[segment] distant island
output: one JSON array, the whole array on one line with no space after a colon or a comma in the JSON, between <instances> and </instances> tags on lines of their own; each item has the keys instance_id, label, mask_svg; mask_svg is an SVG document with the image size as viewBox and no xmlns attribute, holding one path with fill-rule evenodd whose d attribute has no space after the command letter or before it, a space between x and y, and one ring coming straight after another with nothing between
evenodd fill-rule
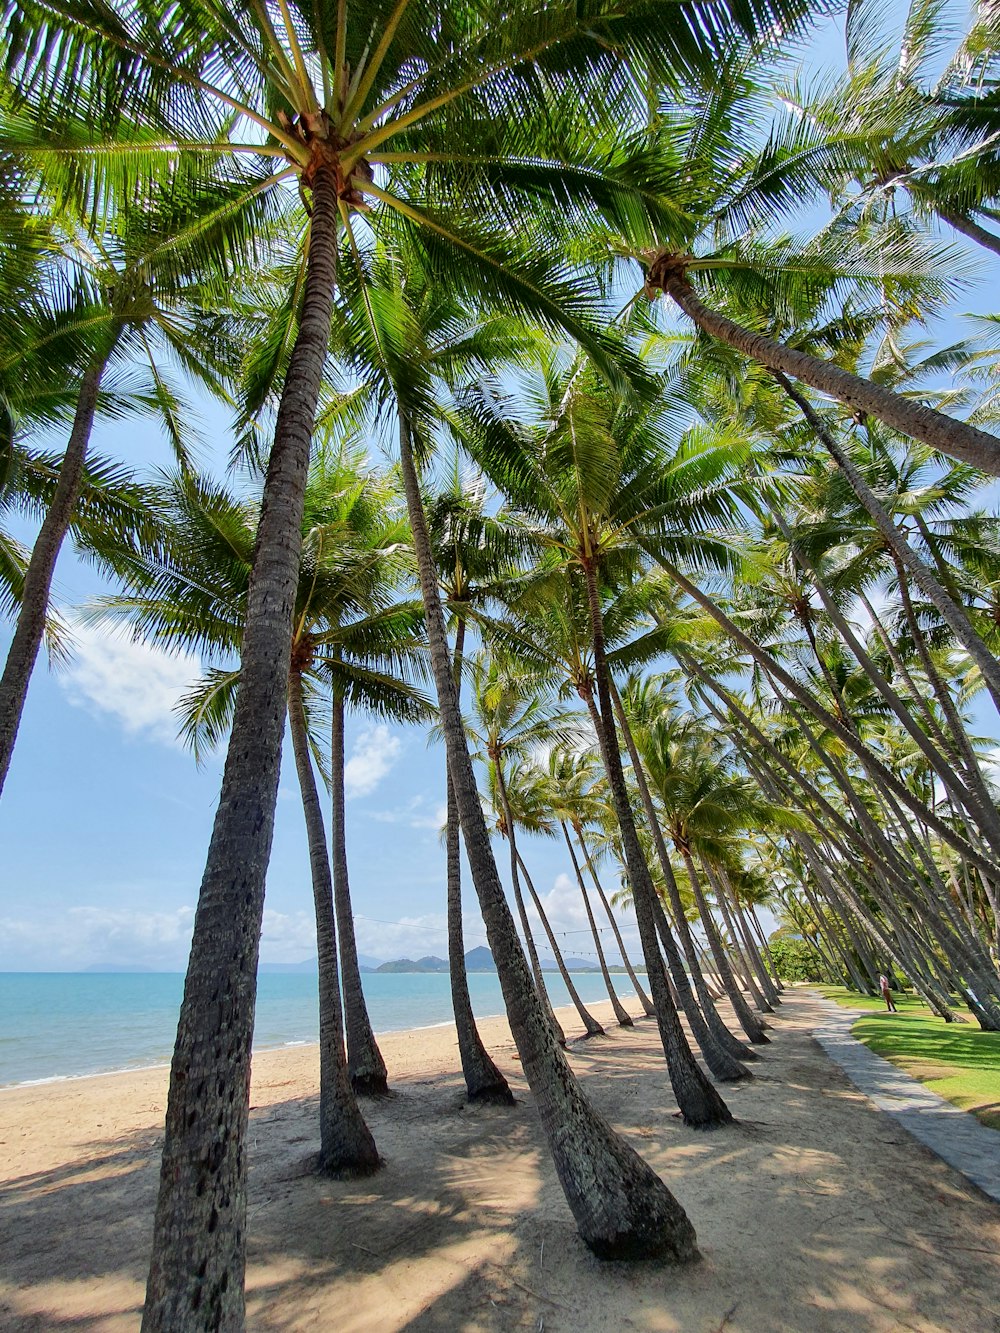
<instances>
[{"instance_id":1,"label":"distant island","mask_svg":"<svg viewBox=\"0 0 1000 1333\"><path fill-rule=\"evenodd\" d=\"M434 956L425 956L416 960L404 958L386 962L374 967L362 966L360 971L378 974L407 973L446 973L450 970L447 960ZM479 946L465 953L466 972L471 973L495 973L497 969L490 949L486 946ZM599 968L594 962L574 957L565 957L564 961L568 970L575 972L598 972ZM542 972L557 972L558 968L554 959L540 956ZM623 968L611 968L612 971L623 971Z\"/></svg>"},{"instance_id":2,"label":"distant island","mask_svg":"<svg viewBox=\"0 0 1000 1333\"><path fill-rule=\"evenodd\" d=\"M360 972L367 974L448 974L448 960L429 954L418 959L402 958L384 962L366 955L359 955ZM497 969L490 949L486 946L478 946L465 953L466 972L471 973L496 973ZM262 973L303 973L316 971L317 963L314 958L292 964L262 963L259 968ZM564 962L570 972L596 973L600 970L595 961L565 955ZM559 971L554 958L540 955L540 963L543 973L553 973ZM619 974L626 972L622 966L609 964L609 972Z\"/></svg>"}]
</instances>

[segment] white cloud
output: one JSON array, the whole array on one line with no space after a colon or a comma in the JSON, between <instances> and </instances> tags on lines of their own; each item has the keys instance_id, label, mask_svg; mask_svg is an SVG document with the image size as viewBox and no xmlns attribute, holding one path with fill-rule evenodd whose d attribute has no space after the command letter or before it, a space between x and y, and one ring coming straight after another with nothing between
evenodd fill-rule
<instances>
[{"instance_id":1,"label":"white cloud","mask_svg":"<svg viewBox=\"0 0 1000 1333\"><path fill-rule=\"evenodd\" d=\"M78 622L73 625L75 648L74 660L58 679L71 703L114 718L129 735L141 736L167 744L176 744L178 722L173 710L180 697L200 675L201 665L197 654L187 652L173 653L133 640L124 631L99 629Z\"/></svg>"},{"instance_id":2,"label":"white cloud","mask_svg":"<svg viewBox=\"0 0 1000 1333\"><path fill-rule=\"evenodd\" d=\"M401 749L400 739L392 734L387 726L381 724L365 729L355 740L350 757L345 764L345 792L347 797L365 796L370 794L390 770Z\"/></svg>"},{"instance_id":3,"label":"white cloud","mask_svg":"<svg viewBox=\"0 0 1000 1333\"><path fill-rule=\"evenodd\" d=\"M264 962L297 963L316 955L316 932L315 915L306 911L286 914L265 908L263 915L261 946L261 957Z\"/></svg>"},{"instance_id":4,"label":"white cloud","mask_svg":"<svg viewBox=\"0 0 1000 1333\"><path fill-rule=\"evenodd\" d=\"M579 887L575 879L564 873L559 873L549 893L539 893L543 908L555 935L561 952L571 956L596 957L593 939ZM617 965L620 961L616 940L606 914L592 884L587 882L588 895L608 964ZM643 957L633 911L623 912L613 907L613 912L630 958L635 962ZM527 912L539 952L546 955L550 952L546 935L529 895L525 892ZM604 893L610 897L608 887Z\"/></svg>"},{"instance_id":5,"label":"white cloud","mask_svg":"<svg viewBox=\"0 0 1000 1333\"><path fill-rule=\"evenodd\" d=\"M167 912L79 905L60 913L0 920L0 970L10 967L44 970L81 969L101 964L138 966L167 970L183 970L187 963L194 920L194 908L186 905ZM287 914L265 908L263 915L261 958L268 962L297 963L316 955L315 918L310 911Z\"/></svg>"},{"instance_id":6,"label":"white cloud","mask_svg":"<svg viewBox=\"0 0 1000 1333\"><path fill-rule=\"evenodd\" d=\"M413 829L427 829L436 833L442 831L447 819L447 804L443 801L432 808L429 801L422 794L410 798L404 806L381 810L370 810L365 812L369 817L379 822L391 824L401 824Z\"/></svg>"},{"instance_id":7,"label":"white cloud","mask_svg":"<svg viewBox=\"0 0 1000 1333\"><path fill-rule=\"evenodd\" d=\"M0 958L4 966L71 969L106 963L171 969L184 966L188 954L194 915L193 907L185 906L169 911L149 911L78 905L59 912L37 917L0 920L0 939L4 940Z\"/></svg>"}]
</instances>

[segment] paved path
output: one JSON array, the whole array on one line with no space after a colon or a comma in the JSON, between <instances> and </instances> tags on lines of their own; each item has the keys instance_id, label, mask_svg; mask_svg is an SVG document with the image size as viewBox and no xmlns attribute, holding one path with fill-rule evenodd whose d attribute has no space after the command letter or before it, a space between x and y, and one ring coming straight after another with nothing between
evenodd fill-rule
<instances>
[{"instance_id":1,"label":"paved path","mask_svg":"<svg viewBox=\"0 0 1000 1333\"><path fill-rule=\"evenodd\" d=\"M911 1134L995 1201L1000 1204L1000 1133L983 1125L972 1115L955 1106L887 1060L876 1054L850 1034L851 1025L866 1011L848 1009L826 999L817 999L826 1015L821 1025L814 1029L814 1036L860 1091L881 1109L891 1115Z\"/></svg>"}]
</instances>

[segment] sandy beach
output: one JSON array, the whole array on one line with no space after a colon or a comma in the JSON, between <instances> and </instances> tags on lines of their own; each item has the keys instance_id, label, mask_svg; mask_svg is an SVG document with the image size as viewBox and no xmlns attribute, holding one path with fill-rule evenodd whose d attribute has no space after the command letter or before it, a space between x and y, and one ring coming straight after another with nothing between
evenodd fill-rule
<instances>
[{"instance_id":1,"label":"sandy beach","mask_svg":"<svg viewBox=\"0 0 1000 1333\"><path fill-rule=\"evenodd\" d=\"M305 1045L255 1055L250 1140L248 1324L257 1330L584 1330L641 1329L655 1333L910 1330L970 1333L1000 1332L1000 1210L858 1094L809 1035L820 1011L808 991L789 992L752 1083L723 1090L740 1124L707 1136L679 1125L654 1022L572 1045L571 1057L590 1097L665 1179L696 1224L703 1261L687 1268L601 1264L580 1243L544 1147L505 1020L487 1020L480 1029L519 1097L515 1109L465 1107L453 1027L389 1034L381 1040L394 1095L364 1107L387 1167L372 1180L338 1183L312 1175L316 1112L316 1049ZM139 1323L156 1186L167 1075L163 1068L0 1091L0 1326L5 1330L135 1330ZM578 1030L570 1012L560 1011L569 1034Z\"/></svg>"}]
</instances>

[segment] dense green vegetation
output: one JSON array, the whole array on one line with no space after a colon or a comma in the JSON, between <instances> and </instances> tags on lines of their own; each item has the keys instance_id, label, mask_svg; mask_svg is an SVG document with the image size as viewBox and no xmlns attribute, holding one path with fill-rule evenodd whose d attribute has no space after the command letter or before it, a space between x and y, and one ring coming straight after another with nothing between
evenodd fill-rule
<instances>
[{"instance_id":1,"label":"dense green vegetation","mask_svg":"<svg viewBox=\"0 0 1000 1333\"><path fill-rule=\"evenodd\" d=\"M618 1024L629 1025L608 964L631 968L614 904L634 912L650 994L629 974L657 1031L684 1126L724 1132L734 1119L723 1092L765 1057L784 970L817 973L872 995L883 972L904 974L959 1059L972 1059L966 1007L989 1050L1000 1032L1000 809L979 717L1000 706L1000 529L990 489L1000 475L995 311L958 325L969 281L1000 253L1000 35L996 6L979 5L959 28L933 0L916 0L899 19L877 3L850 6L842 19L847 58L827 77L800 76L800 45L829 7L800 0L346 1L215 4L213 0L4 0L0 60L0 514L16 509L38 528L30 552L0 528L0 608L15 624L0 688L0 785L6 781L38 647L61 644L51 576L67 533L113 585L89 614L158 644L197 646L208 672L181 703L183 732L194 747L227 746L227 761L199 899L172 1074L143 1329L242 1328L247 1211L245 1142L258 949L283 737L289 728L308 838L320 968L320 1169L342 1177L382 1167L358 1098L388 1086L361 992L345 841L344 718L348 708L436 730L446 749L449 951L460 1055L470 1100L513 1100L476 1031L463 972L460 833L525 1074L578 1232L598 1258L692 1260L698 1245L681 1203L589 1103L566 1061L531 930L530 902L561 971L561 950L531 874L529 836L562 840ZM103 418L155 413L174 447L175 473L147 479L90 451ZM192 453L184 377L232 412L228 478L199 474ZM761 907L787 927L777 956L768 957ZM901 1014L915 1059L927 1020ZM574 995L587 1035L602 1027ZM518 921L497 866L503 851Z\"/></svg>"}]
</instances>

